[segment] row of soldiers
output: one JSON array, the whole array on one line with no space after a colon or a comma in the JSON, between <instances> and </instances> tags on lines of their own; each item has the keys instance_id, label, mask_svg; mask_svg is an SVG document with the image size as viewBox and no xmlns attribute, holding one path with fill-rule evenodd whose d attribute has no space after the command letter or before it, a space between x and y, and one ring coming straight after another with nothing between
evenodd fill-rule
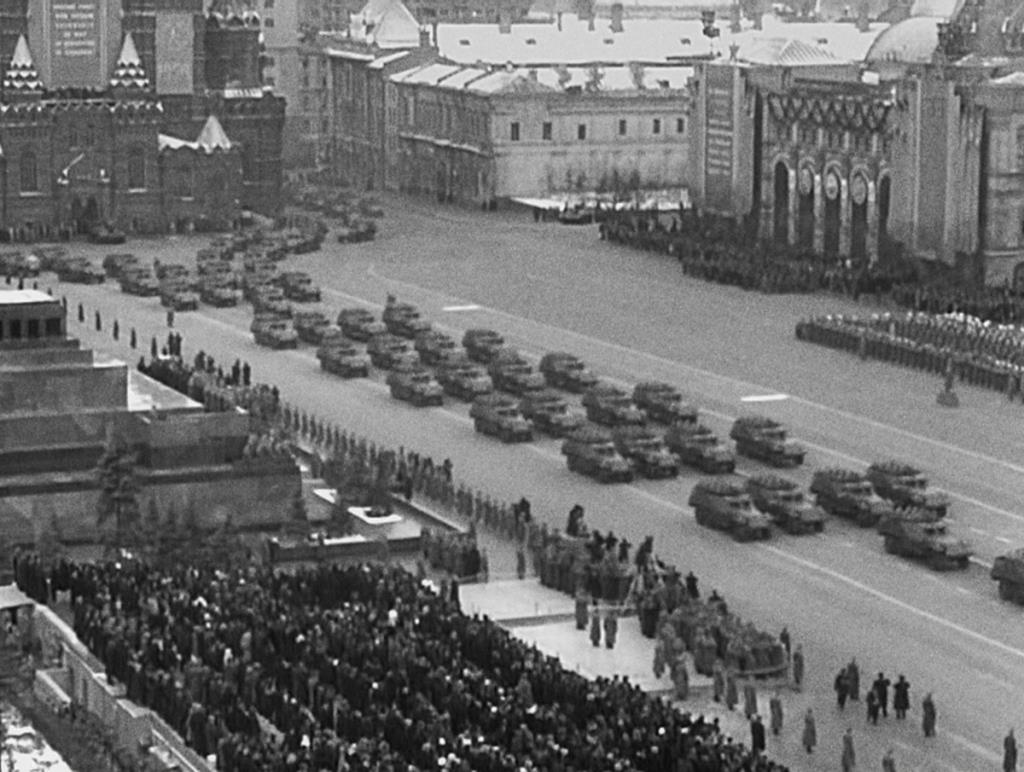
<instances>
[{"instance_id":1,"label":"row of soldiers","mask_svg":"<svg viewBox=\"0 0 1024 772\"><path fill-rule=\"evenodd\" d=\"M435 532L429 528L422 528L420 537L422 553L428 565L435 569L440 569L461 580L480 581L487 581L489 574L489 567L486 549L479 546L476 537L476 533L472 529L469 533L453 532Z\"/></svg>"}]
</instances>

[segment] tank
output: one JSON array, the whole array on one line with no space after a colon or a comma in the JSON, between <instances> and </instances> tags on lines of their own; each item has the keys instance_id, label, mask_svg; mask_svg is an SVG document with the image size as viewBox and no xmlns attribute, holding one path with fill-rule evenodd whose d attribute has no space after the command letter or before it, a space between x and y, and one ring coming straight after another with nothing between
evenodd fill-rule
<instances>
[{"instance_id":1,"label":"tank","mask_svg":"<svg viewBox=\"0 0 1024 772\"><path fill-rule=\"evenodd\" d=\"M541 389L543 390L529 392L523 395L520 402L520 407L525 417L529 419L538 430L555 437L564 437L573 431L582 427L586 422L585 416L578 412L570 410L565 398L558 392L552 389Z\"/></svg>"},{"instance_id":2,"label":"tank","mask_svg":"<svg viewBox=\"0 0 1024 772\"><path fill-rule=\"evenodd\" d=\"M626 425L643 425L646 421L646 415L634 405L628 393L610 384L599 384L586 391L581 401L586 411L588 420L595 423L611 427Z\"/></svg>"},{"instance_id":3,"label":"tank","mask_svg":"<svg viewBox=\"0 0 1024 772\"><path fill-rule=\"evenodd\" d=\"M252 329L255 342L261 346L275 349L296 348L298 344L298 338L290 319L284 318L271 318L264 321L255 320Z\"/></svg>"},{"instance_id":4,"label":"tank","mask_svg":"<svg viewBox=\"0 0 1024 772\"><path fill-rule=\"evenodd\" d=\"M802 534L819 533L824 530L825 512L821 507L808 500L804 493L795 482L776 475L757 475L746 480L746 488L755 507L769 516L775 524L790 534Z\"/></svg>"},{"instance_id":5,"label":"tank","mask_svg":"<svg viewBox=\"0 0 1024 772\"><path fill-rule=\"evenodd\" d=\"M498 333L492 330L476 328L465 331L462 342L471 360L484 364L489 364L496 354L504 345L504 338Z\"/></svg>"},{"instance_id":6,"label":"tank","mask_svg":"<svg viewBox=\"0 0 1024 772\"><path fill-rule=\"evenodd\" d=\"M644 426L620 426L612 430L613 440L618 451L631 462L638 473L647 478L652 479L675 478L679 473L679 461L668 449L661 435L657 430Z\"/></svg>"},{"instance_id":7,"label":"tank","mask_svg":"<svg viewBox=\"0 0 1024 772\"><path fill-rule=\"evenodd\" d=\"M891 513L894 509L887 501L878 496L866 476L852 470L836 468L828 468L815 471L809 491L816 496L816 501L827 513L853 521L862 527L870 527L876 525L882 517Z\"/></svg>"},{"instance_id":8,"label":"tank","mask_svg":"<svg viewBox=\"0 0 1024 772\"><path fill-rule=\"evenodd\" d=\"M683 423L696 424L698 420L698 413L697 408L685 402L680 391L668 383L658 382L642 382L635 386L633 392L633 400L648 416L651 420L671 425L681 422Z\"/></svg>"},{"instance_id":9,"label":"tank","mask_svg":"<svg viewBox=\"0 0 1024 772\"><path fill-rule=\"evenodd\" d=\"M408 341L390 334L386 333L372 337L367 345L367 352L373 365L385 369L392 369L404 365L413 365L419 362L418 354L412 349Z\"/></svg>"},{"instance_id":10,"label":"tank","mask_svg":"<svg viewBox=\"0 0 1024 772\"><path fill-rule=\"evenodd\" d=\"M319 302L321 298L321 289L314 284L309 274L299 271L291 271L280 274L279 280L287 299L299 302Z\"/></svg>"},{"instance_id":11,"label":"tank","mask_svg":"<svg viewBox=\"0 0 1024 772\"><path fill-rule=\"evenodd\" d=\"M949 534L945 523L933 521L927 511L910 509L892 513L882 518L878 525L878 531L884 536L884 547L886 552L922 561L934 570L963 570L967 568L972 553L967 543Z\"/></svg>"},{"instance_id":12,"label":"tank","mask_svg":"<svg viewBox=\"0 0 1024 772\"><path fill-rule=\"evenodd\" d=\"M392 397L396 399L409 402L417 407L432 406L441 406L443 402L443 392L440 385L429 371L417 365L400 367L388 374L386 381Z\"/></svg>"},{"instance_id":13,"label":"tank","mask_svg":"<svg viewBox=\"0 0 1024 772\"><path fill-rule=\"evenodd\" d=\"M362 342L367 342L374 336L386 332L386 327L368 310L364 308L348 308L339 312L336 323L350 339Z\"/></svg>"},{"instance_id":14,"label":"tank","mask_svg":"<svg viewBox=\"0 0 1024 772\"><path fill-rule=\"evenodd\" d=\"M668 428L665 435L665 441L670 450L677 455L681 462L709 474L733 473L736 463L735 454L707 427L702 424L676 423Z\"/></svg>"},{"instance_id":15,"label":"tank","mask_svg":"<svg viewBox=\"0 0 1024 772\"><path fill-rule=\"evenodd\" d=\"M597 383L598 379L584 364L579 358L572 354L564 352L549 352L542 357L539 364L539 369L549 386L563 389L575 393L581 393Z\"/></svg>"},{"instance_id":16,"label":"tank","mask_svg":"<svg viewBox=\"0 0 1024 772\"><path fill-rule=\"evenodd\" d=\"M445 393L465 401L471 401L480 396L492 393L494 389L492 380L481 365L471 362L464 356L460 359L453 359L440 363L437 368L437 377Z\"/></svg>"},{"instance_id":17,"label":"tank","mask_svg":"<svg viewBox=\"0 0 1024 772\"><path fill-rule=\"evenodd\" d=\"M726 480L712 478L697 481L687 503L694 509L697 524L728 532L738 541L764 540L771 536L771 522L769 518L754 508L750 497L740 484Z\"/></svg>"},{"instance_id":18,"label":"tank","mask_svg":"<svg viewBox=\"0 0 1024 772\"><path fill-rule=\"evenodd\" d=\"M455 352L459 352L460 348L455 340L446 334L435 330L427 330L416 335L414 346L424 364L433 366L450 359Z\"/></svg>"},{"instance_id":19,"label":"tank","mask_svg":"<svg viewBox=\"0 0 1024 772\"><path fill-rule=\"evenodd\" d=\"M473 420L475 431L497 437L506 443L515 442L527 442L533 439L532 425L521 413L517 402L514 398L500 394L490 394L475 398L470 410L470 416Z\"/></svg>"},{"instance_id":20,"label":"tank","mask_svg":"<svg viewBox=\"0 0 1024 772\"><path fill-rule=\"evenodd\" d=\"M867 476L878 494L892 502L896 507L912 507L925 510L936 520L946 516L950 503L950 497L942 491L928 490L928 479L917 468L899 461L889 460L873 463L868 467Z\"/></svg>"},{"instance_id":21,"label":"tank","mask_svg":"<svg viewBox=\"0 0 1024 772\"><path fill-rule=\"evenodd\" d=\"M382 314L382 320L390 333L406 338L413 339L418 335L431 329L430 322L422 318L417 308L410 303L388 302Z\"/></svg>"},{"instance_id":22,"label":"tank","mask_svg":"<svg viewBox=\"0 0 1024 772\"><path fill-rule=\"evenodd\" d=\"M294 325L301 340L315 345L320 343L326 330L332 326L324 313L311 310L303 310L294 312L293 319Z\"/></svg>"},{"instance_id":23,"label":"tank","mask_svg":"<svg viewBox=\"0 0 1024 772\"><path fill-rule=\"evenodd\" d=\"M634 475L633 470L629 462L617 452L610 432L600 427L589 425L576 430L569 434L562 444L561 453L566 456L568 468L572 471L595 478L602 482L632 482Z\"/></svg>"},{"instance_id":24,"label":"tank","mask_svg":"<svg viewBox=\"0 0 1024 772\"><path fill-rule=\"evenodd\" d=\"M788 439L785 428L777 422L764 416L743 416L735 420L729 435L736 443L737 452L741 455L760 460L777 467L793 467L803 463L806 451L798 444Z\"/></svg>"},{"instance_id":25,"label":"tank","mask_svg":"<svg viewBox=\"0 0 1024 772\"><path fill-rule=\"evenodd\" d=\"M1024 548L1019 548L1004 555L996 557L990 572L991 578L998 582L999 597L1004 600L1008 600L1020 605L1024 605Z\"/></svg>"},{"instance_id":26,"label":"tank","mask_svg":"<svg viewBox=\"0 0 1024 772\"><path fill-rule=\"evenodd\" d=\"M232 307L238 305L240 299L238 291L234 289L226 283L204 279L201 284L199 294L201 301L206 304L216 307Z\"/></svg>"},{"instance_id":27,"label":"tank","mask_svg":"<svg viewBox=\"0 0 1024 772\"><path fill-rule=\"evenodd\" d=\"M491 360L488 366L488 372L496 388L517 395L521 395L529 391L542 390L545 386L544 377L533 368L519 353L516 349L508 348L502 348Z\"/></svg>"},{"instance_id":28,"label":"tank","mask_svg":"<svg viewBox=\"0 0 1024 772\"><path fill-rule=\"evenodd\" d=\"M358 352L354 345L341 336L339 332L331 336L330 331L339 329L335 327L325 331L324 337L318 347L316 355L322 370L344 377L367 377L369 373L369 357Z\"/></svg>"}]
</instances>

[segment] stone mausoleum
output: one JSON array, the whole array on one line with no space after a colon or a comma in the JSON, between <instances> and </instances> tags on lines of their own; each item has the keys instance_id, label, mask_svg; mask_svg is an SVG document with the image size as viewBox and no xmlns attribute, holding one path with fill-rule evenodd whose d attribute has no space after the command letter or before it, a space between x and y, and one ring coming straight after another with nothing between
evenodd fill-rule
<instances>
[{"instance_id":1,"label":"stone mausoleum","mask_svg":"<svg viewBox=\"0 0 1024 772\"><path fill-rule=\"evenodd\" d=\"M55 298L35 290L0 291L0 531L9 542L30 542L55 524L64 540L96 541L98 534L99 479L95 469L112 436L120 437L136 457L135 474L140 488L139 505L144 517L155 509L159 516L195 514L200 526L215 528L229 520L235 527L280 524L300 487L300 471L287 454L255 456L245 450L251 434L250 416L243 410L207 413L202 406L118 361L103 358L67 335L65 309Z\"/></svg>"}]
</instances>

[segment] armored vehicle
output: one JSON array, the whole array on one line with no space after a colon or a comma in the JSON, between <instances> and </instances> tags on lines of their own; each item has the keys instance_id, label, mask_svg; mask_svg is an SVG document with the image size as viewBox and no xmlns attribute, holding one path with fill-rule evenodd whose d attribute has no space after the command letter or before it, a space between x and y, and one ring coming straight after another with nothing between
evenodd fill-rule
<instances>
[{"instance_id":1,"label":"armored vehicle","mask_svg":"<svg viewBox=\"0 0 1024 772\"><path fill-rule=\"evenodd\" d=\"M930 567L936 570L967 569L972 552L967 543L948 534L946 523L931 521L929 513L923 510L903 510L885 515L878 524L878 530L884 537L885 552L923 561Z\"/></svg>"},{"instance_id":2,"label":"armored vehicle","mask_svg":"<svg viewBox=\"0 0 1024 772\"><path fill-rule=\"evenodd\" d=\"M463 335L462 344L471 359L487 365L504 345L504 338L498 333L492 330L484 329L470 329Z\"/></svg>"},{"instance_id":3,"label":"armored vehicle","mask_svg":"<svg viewBox=\"0 0 1024 772\"><path fill-rule=\"evenodd\" d=\"M81 257L63 259L56 269L56 274L58 281L85 284L100 284L106 281L106 272L101 268L92 264L88 259Z\"/></svg>"},{"instance_id":4,"label":"armored vehicle","mask_svg":"<svg viewBox=\"0 0 1024 772\"><path fill-rule=\"evenodd\" d=\"M289 318L273 317L260 321L256 320L253 324L253 332L254 340L258 345L274 349L296 348L298 344L298 336Z\"/></svg>"},{"instance_id":5,"label":"armored vehicle","mask_svg":"<svg viewBox=\"0 0 1024 772\"><path fill-rule=\"evenodd\" d=\"M443 390L429 370L417 365L399 367L387 375L386 382L393 398L409 402L417 407L430 406L441 406L443 402Z\"/></svg>"},{"instance_id":6,"label":"armored vehicle","mask_svg":"<svg viewBox=\"0 0 1024 772\"><path fill-rule=\"evenodd\" d=\"M754 509L750 497L740 484L720 479L711 478L698 481L691 493L688 503L694 510L697 524L729 532L737 541L746 541L769 538L771 533L770 520L768 516Z\"/></svg>"},{"instance_id":7,"label":"armored vehicle","mask_svg":"<svg viewBox=\"0 0 1024 772\"><path fill-rule=\"evenodd\" d=\"M373 220L359 217L349 217L347 224L337 228L336 233L339 243L358 243L372 240L376 237L377 228L376 224Z\"/></svg>"},{"instance_id":8,"label":"armored vehicle","mask_svg":"<svg viewBox=\"0 0 1024 772\"><path fill-rule=\"evenodd\" d=\"M803 463L806 452L804 448L791 440L787 439L785 427L770 418L760 416L743 416L735 420L729 435L736 443L737 452L741 455L764 461L774 467L797 466Z\"/></svg>"},{"instance_id":9,"label":"armored vehicle","mask_svg":"<svg viewBox=\"0 0 1024 772\"><path fill-rule=\"evenodd\" d=\"M590 421L607 426L634 425L643 425L646 421L646 415L633 404L628 394L624 391L609 384L599 384L586 391L582 399L582 404Z\"/></svg>"},{"instance_id":10,"label":"armored vehicle","mask_svg":"<svg viewBox=\"0 0 1024 772\"><path fill-rule=\"evenodd\" d=\"M319 302L321 298L321 289L314 284L311 278L307 273L298 271L291 271L280 274L279 282L283 289L286 298L300 302Z\"/></svg>"},{"instance_id":11,"label":"armored vehicle","mask_svg":"<svg viewBox=\"0 0 1024 772\"><path fill-rule=\"evenodd\" d=\"M332 328L338 332L332 335L333 330L328 330L324 335L318 347L316 355L322 369L327 372L345 377L367 377L369 373L369 358L365 355L358 352L354 345L342 336L337 328Z\"/></svg>"},{"instance_id":12,"label":"armored vehicle","mask_svg":"<svg viewBox=\"0 0 1024 772\"><path fill-rule=\"evenodd\" d=\"M677 477L679 473L679 460L668 450L660 433L656 430L645 426L627 425L613 428L613 440L618 451L631 462L638 473L650 479L659 479Z\"/></svg>"},{"instance_id":13,"label":"armored vehicle","mask_svg":"<svg viewBox=\"0 0 1024 772\"><path fill-rule=\"evenodd\" d=\"M385 332L371 338L367 345L367 352L373 365L385 369L393 369L403 364L414 365L419 363L418 354L413 350L407 341Z\"/></svg>"},{"instance_id":14,"label":"armored vehicle","mask_svg":"<svg viewBox=\"0 0 1024 772\"><path fill-rule=\"evenodd\" d=\"M191 290L185 282L180 280L170 280L161 283L160 290L161 304L176 311L183 311L198 310L199 304L199 295Z\"/></svg>"},{"instance_id":15,"label":"armored vehicle","mask_svg":"<svg viewBox=\"0 0 1024 772\"><path fill-rule=\"evenodd\" d=\"M122 273L119 284L122 291L127 294L145 297L152 297L160 294L160 285L156 278L148 267L140 267Z\"/></svg>"},{"instance_id":16,"label":"armored vehicle","mask_svg":"<svg viewBox=\"0 0 1024 772\"><path fill-rule=\"evenodd\" d=\"M272 284L266 284L254 289L251 298L251 302L255 311L260 312L264 311L271 312L287 317L292 317L292 305L285 299L283 291L280 287Z\"/></svg>"},{"instance_id":17,"label":"armored vehicle","mask_svg":"<svg viewBox=\"0 0 1024 772\"><path fill-rule=\"evenodd\" d=\"M333 326L322 311L304 310L293 313L293 320L296 331L301 340L315 345L321 342L325 330Z\"/></svg>"},{"instance_id":18,"label":"armored vehicle","mask_svg":"<svg viewBox=\"0 0 1024 772\"><path fill-rule=\"evenodd\" d=\"M928 480L919 470L908 464L893 460L875 462L868 467L867 476L878 494L892 502L897 507L912 507L922 509L932 513L932 519L940 519L946 516L950 503L950 497L942 491L928 490Z\"/></svg>"},{"instance_id":19,"label":"armored vehicle","mask_svg":"<svg viewBox=\"0 0 1024 772\"><path fill-rule=\"evenodd\" d=\"M597 384L598 380L597 376L587 369L582 361L574 355L564 352L549 352L542 357L539 364L539 369L550 386L567 390L574 393L580 393Z\"/></svg>"},{"instance_id":20,"label":"armored vehicle","mask_svg":"<svg viewBox=\"0 0 1024 772\"><path fill-rule=\"evenodd\" d=\"M498 437L504 442L532 441L533 437L532 425L520 412L515 399L506 395L490 394L475 399L470 409L470 416L474 422L474 427L477 432Z\"/></svg>"},{"instance_id":21,"label":"armored vehicle","mask_svg":"<svg viewBox=\"0 0 1024 772\"><path fill-rule=\"evenodd\" d=\"M809 501L796 483L776 475L755 475L746 481L746 489L755 507L769 516L774 523L790 534L820 533L824 530L825 514L821 507Z\"/></svg>"},{"instance_id":22,"label":"armored vehicle","mask_svg":"<svg viewBox=\"0 0 1024 772\"><path fill-rule=\"evenodd\" d=\"M633 392L633 402L643 410L651 420L671 425L682 422L696 424L698 419L698 411L695 407L685 402L679 390L669 384L661 382L642 382L635 386Z\"/></svg>"},{"instance_id":23,"label":"armored vehicle","mask_svg":"<svg viewBox=\"0 0 1024 772\"><path fill-rule=\"evenodd\" d=\"M492 359L488 367L488 372L496 388L514 394L520 395L530 391L542 390L545 386L544 377L533 368L514 348L502 348Z\"/></svg>"},{"instance_id":24,"label":"armored vehicle","mask_svg":"<svg viewBox=\"0 0 1024 772\"><path fill-rule=\"evenodd\" d=\"M693 424L680 422L670 426L666 431L665 440L670 450L677 455L681 462L710 474L731 473L735 471L736 461L734 453L707 427L702 424Z\"/></svg>"},{"instance_id":25,"label":"armored vehicle","mask_svg":"<svg viewBox=\"0 0 1024 772\"><path fill-rule=\"evenodd\" d=\"M141 262L137 256L131 253L113 253L105 256L102 263L103 270L108 277L116 280L120 279L126 270L132 268L139 266Z\"/></svg>"},{"instance_id":26,"label":"armored vehicle","mask_svg":"<svg viewBox=\"0 0 1024 772\"><path fill-rule=\"evenodd\" d=\"M125 232L108 222L104 222L93 226L89 231L89 240L93 243L98 244L115 245L124 244L127 238Z\"/></svg>"},{"instance_id":27,"label":"armored vehicle","mask_svg":"<svg viewBox=\"0 0 1024 772\"><path fill-rule=\"evenodd\" d=\"M526 392L520 400L520 408L524 416L531 421L538 430L555 437L563 437L586 424L585 416L578 412L570 411L565 398L558 392L552 389Z\"/></svg>"},{"instance_id":28,"label":"armored vehicle","mask_svg":"<svg viewBox=\"0 0 1024 772\"><path fill-rule=\"evenodd\" d=\"M157 278L162 281L170 279L188 279L190 275L189 268L185 265L174 263L165 263L158 259L154 261L154 268Z\"/></svg>"},{"instance_id":29,"label":"armored vehicle","mask_svg":"<svg viewBox=\"0 0 1024 772\"><path fill-rule=\"evenodd\" d=\"M375 318L371 312L364 308L348 308L339 312L337 319L337 324L349 339L364 342L368 341L374 336L386 332L386 326Z\"/></svg>"},{"instance_id":30,"label":"armored vehicle","mask_svg":"<svg viewBox=\"0 0 1024 772\"><path fill-rule=\"evenodd\" d=\"M865 475L851 470L838 468L819 469L814 473L810 487L810 492L815 494L817 504L830 514L854 521L861 527L875 526L883 516L892 512L892 506L876 494L870 482Z\"/></svg>"},{"instance_id":31,"label":"armored vehicle","mask_svg":"<svg viewBox=\"0 0 1024 772\"><path fill-rule=\"evenodd\" d=\"M465 401L471 401L480 396L492 393L494 389L492 380L480 365L473 363L464 357L460 359L455 359L441 363L437 368L437 377L442 386L445 393Z\"/></svg>"},{"instance_id":32,"label":"armored vehicle","mask_svg":"<svg viewBox=\"0 0 1024 772\"><path fill-rule=\"evenodd\" d=\"M460 352L460 348L454 339L444 333L433 330L418 333L415 339L414 347L423 362L428 365L435 365L444 360L450 359L454 353Z\"/></svg>"},{"instance_id":33,"label":"armored vehicle","mask_svg":"<svg viewBox=\"0 0 1024 772\"><path fill-rule=\"evenodd\" d=\"M215 307L232 307L237 306L240 300L240 292L228 284L214 279L204 279L200 287L199 295L202 302Z\"/></svg>"},{"instance_id":34,"label":"armored vehicle","mask_svg":"<svg viewBox=\"0 0 1024 772\"><path fill-rule=\"evenodd\" d=\"M995 558L990 573L991 578L998 582L999 597L1004 600L1009 600L1020 605L1024 605L1024 548L1019 548L1011 552Z\"/></svg>"},{"instance_id":35,"label":"armored vehicle","mask_svg":"<svg viewBox=\"0 0 1024 772\"><path fill-rule=\"evenodd\" d=\"M569 470L596 478L602 482L633 482L634 472L629 462L617 452L610 432L598 426L587 425L570 433L563 442L561 451L566 457Z\"/></svg>"},{"instance_id":36,"label":"armored vehicle","mask_svg":"<svg viewBox=\"0 0 1024 772\"><path fill-rule=\"evenodd\" d=\"M389 302L382 313L382 320L390 333L403 337L413 339L419 334L431 329L430 322L421 318L420 313L416 307L407 303Z\"/></svg>"}]
</instances>

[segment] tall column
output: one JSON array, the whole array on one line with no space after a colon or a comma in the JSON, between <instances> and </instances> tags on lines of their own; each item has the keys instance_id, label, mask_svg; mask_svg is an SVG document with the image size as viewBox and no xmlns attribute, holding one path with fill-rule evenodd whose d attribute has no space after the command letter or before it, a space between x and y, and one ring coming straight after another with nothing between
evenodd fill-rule
<instances>
[{"instance_id":1,"label":"tall column","mask_svg":"<svg viewBox=\"0 0 1024 772\"><path fill-rule=\"evenodd\" d=\"M819 170L814 173L814 228L813 249L815 253L820 254L824 252L824 196L823 175Z\"/></svg>"},{"instance_id":2,"label":"tall column","mask_svg":"<svg viewBox=\"0 0 1024 772\"><path fill-rule=\"evenodd\" d=\"M866 213L867 219L867 234L866 253L870 265L878 261L878 240L879 220L877 204L876 185L875 180L869 179L867 183Z\"/></svg>"},{"instance_id":3,"label":"tall column","mask_svg":"<svg viewBox=\"0 0 1024 772\"><path fill-rule=\"evenodd\" d=\"M852 211L849 190L849 179L846 177L840 177L839 208L840 218L839 241L839 254L844 257L848 257L850 253L851 235L851 223Z\"/></svg>"}]
</instances>

